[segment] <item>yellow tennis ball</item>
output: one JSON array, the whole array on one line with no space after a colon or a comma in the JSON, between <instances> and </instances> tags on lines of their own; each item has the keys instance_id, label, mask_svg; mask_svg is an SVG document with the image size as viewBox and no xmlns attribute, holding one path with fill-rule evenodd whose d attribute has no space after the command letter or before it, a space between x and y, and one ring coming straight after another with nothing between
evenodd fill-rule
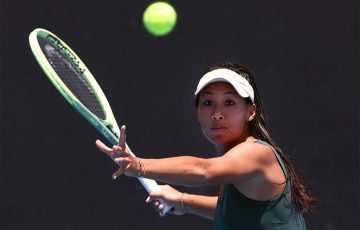
<instances>
[{"instance_id":1,"label":"yellow tennis ball","mask_svg":"<svg viewBox=\"0 0 360 230\"><path fill-rule=\"evenodd\" d=\"M147 31L155 36L162 36L167 34L171 32L174 28L176 24L177 19L177 15L175 9L169 4L165 2L156 2L149 5L144 12L143 17L143 22L144 26L147 30Z\"/></svg>"}]
</instances>

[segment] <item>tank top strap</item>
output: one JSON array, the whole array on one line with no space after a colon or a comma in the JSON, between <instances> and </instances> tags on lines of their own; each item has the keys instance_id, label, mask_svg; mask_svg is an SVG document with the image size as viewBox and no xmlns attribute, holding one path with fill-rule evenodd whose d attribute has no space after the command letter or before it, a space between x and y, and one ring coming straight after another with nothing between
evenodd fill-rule
<instances>
[{"instance_id":1,"label":"tank top strap","mask_svg":"<svg viewBox=\"0 0 360 230\"><path fill-rule=\"evenodd\" d=\"M280 166L286 177L288 180L288 175L285 164L284 163L282 159L278 153L273 146L266 142L261 140L256 140L255 143L257 143L265 145L271 148L271 149L275 155L275 158L276 156L278 162L280 165Z\"/></svg>"}]
</instances>

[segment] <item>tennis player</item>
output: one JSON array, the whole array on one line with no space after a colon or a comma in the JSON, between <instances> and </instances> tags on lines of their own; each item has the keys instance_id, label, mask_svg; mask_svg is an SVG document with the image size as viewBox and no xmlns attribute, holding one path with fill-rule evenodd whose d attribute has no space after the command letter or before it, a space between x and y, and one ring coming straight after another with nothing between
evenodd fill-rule
<instances>
[{"instance_id":1,"label":"tennis player","mask_svg":"<svg viewBox=\"0 0 360 230\"><path fill-rule=\"evenodd\" d=\"M151 193L147 201L153 203L156 209L161 215L164 207L158 200L162 200L174 208L173 215L193 214L215 221L216 229L257 229L302 230L307 228L302 214L309 211L315 206L315 200L309 193L308 189L300 180L289 157L281 151L272 139L266 127L265 116L260 98L252 74L246 67L237 64L225 63L211 66L200 80L195 93L195 104L197 108L197 117L204 135L215 147L218 157L204 159L190 156L183 156L160 159L145 159L132 156L125 146L126 137L125 126L121 127L121 134L119 145L109 148L98 140L96 144L100 150L111 156L116 156L115 162L120 166L118 171L114 173L113 179L123 174L134 177L144 177L170 184L194 187L220 185L219 195L213 197L183 193L167 185L161 187L161 191Z\"/></svg>"}]
</instances>

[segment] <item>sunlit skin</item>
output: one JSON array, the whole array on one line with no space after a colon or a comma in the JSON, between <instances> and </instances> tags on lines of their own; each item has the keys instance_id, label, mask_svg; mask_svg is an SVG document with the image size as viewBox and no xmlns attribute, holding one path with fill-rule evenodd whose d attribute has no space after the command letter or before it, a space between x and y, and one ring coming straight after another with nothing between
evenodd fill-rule
<instances>
[{"instance_id":1,"label":"sunlit skin","mask_svg":"<svg viewBox=\"0 0 360 230\"><path fill-rule=\"evenodd\" d=\"M141 159L146 169L145 177L166 183L175 184L192 187L228 184L233 184L239 192L251 199L264 201L272 199L282 193L285 187L285 177L272 151L269 147L262 144L255 143L255 138L249 135L248 124L256 114L256 105L247 103L235 90L232 85L222 82L208 84L200 93L197 114L203 133L210 142L214 144L219 156L212 158L201 158L190 156L183 156L159 159ZM156 201L160 200L165 201L176 209L172 214L183 215L188 209L192 213L210 219L214 219L214 214L217 202L217 196L203 196L191 194L186 195L166 185L161 187L161 191L151 193L148 202L155 202L156 210L162 214L163 205ZM118 145L110 149L99 140L95 143L99 149L109 155L120 167L112 176L117 177L123 174L130 176L136 176L139 171L139 158L132 156L125 145L126 139L125 127L123 125ZM187 210L184 209L180 201L180 197L186 204Z\"/></svg>"},{"instance_id":2,"label":"sunlit skin","mask_svg":"<svg viewBox=\"0 0 360 230\"><path fill-rule=\"evenodd\" d=\"M197 112L199 120L203 133L210 142L213 143L219 154L222 154L237 144L245 141L249 138L254 139L248 135L248 123L255 115L255 111L256 107L255 104L248 104L235 90L232 85L223 82L211 83L203 89L199 97L199 103Z\"/></svg>"}]
</instances>

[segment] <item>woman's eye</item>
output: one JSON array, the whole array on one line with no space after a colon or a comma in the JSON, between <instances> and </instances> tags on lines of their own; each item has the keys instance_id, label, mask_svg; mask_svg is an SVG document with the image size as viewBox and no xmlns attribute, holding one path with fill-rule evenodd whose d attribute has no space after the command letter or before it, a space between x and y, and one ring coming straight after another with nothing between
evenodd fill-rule
<instances>
[{"instance_id":1,"label":"woman's eye","mask_svg":"<svg viewBox=\"0 0 360 230\"><path fill-rule=\"evenodd\" d=\"M225 103L225 105L233 105L236 103L232 100L227 100Z\"/></svg>"},{"instance_id":2,"label":"woman's eye","mask_svg":"<svg viewBox=\"0 0 360 230\"><path fill-rule=\"evenodd\" d=\"M212 102L209 100L204 100L203 104L204 106L208 106L212 105Z\"/></svg>"}]
</instances>

